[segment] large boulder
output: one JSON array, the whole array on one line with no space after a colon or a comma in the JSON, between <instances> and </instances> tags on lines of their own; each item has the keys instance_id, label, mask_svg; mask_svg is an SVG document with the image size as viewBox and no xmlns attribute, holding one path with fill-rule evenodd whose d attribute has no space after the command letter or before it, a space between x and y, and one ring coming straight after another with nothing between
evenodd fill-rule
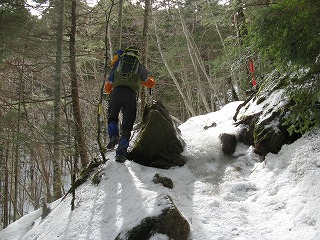
<instances>
[{"instance_id":1,"label":"large boulder","mask_svg":"<svg viewBox=\"0 0 320 240\"><path fill-rule=\"evenodd\" d=\"M188 222L177 208L173 202L172 198L167 195L163 197L163 201L166 206L162 211L160 215L152 217L148 217L142 220L138 225L131 229L122 231L116 238L116 240L139 240L150 239L153 235L158 234L162 234L167 235L169 239L181 240L185 240L189 239L190 231L190 226Z\"/></svg>"},{"instance_id":2,"label":"large boulder","mask_svg":"<svg viewBox=\"0 0 320 240\"><path fill-rule=\"evenodd\" d=\"M278 153L283 145L291 143L301 136L295 135L290 135L285 124L285 118L290 112L290 108L292 104L292 101L288 95L285 86L286 76L280 76L276 71L265 80L265 86L259 90L252 100L243 105L241 113L237 117L235 114L236 121L236 125L242 125L242 130L237 137L239 142L249 145L253 145L257 154L264 156L270 153ZM261 109L257 113L256 109Z\"/></svg>"},{"instance_id":3,"label":"large boulder","mask_svg":"<svg viewBox=\"0 0 320 240\"><path fill-rule=\"evenodd\" d=\"M186 162L184 158L181 155L185 144L180 135L180 132L175 123L172 119L164 105L160 102L152 101L145 108L141 125L137 138L133 146L127 155L127 158L137 163L147 166L168 169L175 166L183 166Z\"/></svg>"}]
</instances>

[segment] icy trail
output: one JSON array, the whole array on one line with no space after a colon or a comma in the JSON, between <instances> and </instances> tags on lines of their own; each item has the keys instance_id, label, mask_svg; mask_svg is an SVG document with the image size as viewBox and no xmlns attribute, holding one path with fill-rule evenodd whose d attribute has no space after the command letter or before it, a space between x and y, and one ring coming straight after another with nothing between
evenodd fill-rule
<instances>
[{"instance_id":1,"label":"icy trail","mask_svg":"<svg viewBox=\"0 0 320 240\"><path fill-rule=\"evenodd\" d=\"M163 170L145 167L128 161L123 164L115 162L113 152L107 156L110 160L101 167L102 178L98 186L92 185L90 181L77 188L76 210L70 211L70 196L61 202L57 201L51 205L52 211L44 221L40 219L41 212L37 211L30 213L0 232L0 240L113 240L124 229L134 226L147 215L157 215L165 205L160 198L164 193L170 195L179 209L190 223L192 240L258 240L293 240L297 239L312 240L320 240L320 131L307 135L290 145L283 146L282 150L276 155L268 154L262 164L249 146L238 145L234 157L226 157L221 152L219 134L223 132L234 133L240 130L233 125L232 116L239 102L235 102L227 105L220 111L192 118L179 127L187 144L183 155L189 160L185 167ZM175 187L171 190L152 183L152 178L156 173L171 178ZM151 240L166 240L166 236L156 233ZM216 127L203 128L216 123Z\"/></svg>"}]
</instances>

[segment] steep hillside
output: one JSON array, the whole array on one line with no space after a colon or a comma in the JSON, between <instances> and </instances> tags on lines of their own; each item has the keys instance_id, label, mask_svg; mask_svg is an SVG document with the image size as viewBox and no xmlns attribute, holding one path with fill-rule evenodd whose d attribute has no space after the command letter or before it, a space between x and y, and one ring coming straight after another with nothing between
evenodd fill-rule
<instances>
[{"instance_id":1,"label":"steep hillside","mask_svg":"<svg viewBox=\"0 0 320 240\"><path fill-rule=\"evenodd\" d=\"M0 232L0 240L59 240L68 239L99 240L114 239L122 232L134 227L145 217L159 215L168 203L162 197L170 194L174 203L188 221L191 228L190 239L196 240L229 239L280 239L284 240L301 239L311 240L320 239L320 209L319 205L320 193L320 149L319 145L320 131L308 134L290 145L284 145L278 154L268 154L262 162L260 157L254 153L253 148L239 143L233 156L227 156L222 153L219 135L225 132L235 134L240 131L240 127L236 127L232 118L236 109L240 102L235 102L227 105L220 111L192 118L179 127L186 144L183 154L187 160L187 165L166 170L147 167L128 161L122 164L114 161L114 153L109 153L107 162L99 167L101 179L98 185L92 184L91 179L76 189L76 209L71 213L70 208L71 196L50 204L51 213L41 221L40 210L30 213ZM173 189L166 188L152 181L156 172L173 180ZM169 239L166 235L154 232L151 238L160 240Z\"/></svg>"}]
</instances>

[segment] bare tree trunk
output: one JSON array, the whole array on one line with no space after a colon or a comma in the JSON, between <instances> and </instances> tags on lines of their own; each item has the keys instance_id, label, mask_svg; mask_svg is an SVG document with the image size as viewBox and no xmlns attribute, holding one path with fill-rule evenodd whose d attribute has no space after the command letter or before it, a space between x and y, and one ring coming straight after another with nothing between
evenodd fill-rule
<instances>
[{"instance_id":1,"label":"bare tree trunk","mask_svg":"<svg viewBox=\"0 0 320 240\"><path fill-rule=\"evenodd\" d=\"M2 209L2 213L0 216L0 222L3 223L4 218L3 213L4 215L4 204L3 200L4 196L4 188L5 184L4 175L7 171L5 166L4 149L3 143L4 142L0 141L1 145L0 146L0 181L0 195L2 196L0 199L0 209ZM1 229L4 227L0 226L0 230ZM0 131L2 130L0 127Z\"/></svg>"},{"instance_id":2,"label":"bare tree trunk","mask_svg":"<svg viewBox=\"0 0 320 240\"><path fill-rule=\"evenodd\" d=\"M76 69L76 50L75 46L76 40L76 14L77 2L76 0L72 0L71 20L70 41L70 59L71 81L71 94L72 100L73 112L75 123L75 138L77 143L79 154L80 154L82 167L85 167L89 162L86 146L85 140L85 136L83 128L82 117L80 109L79 97L78 88L78 83Z\"/></svg>"},{"instance_id":3,"label":"bare tree trunk","mask_svg":"<svg viewBox=\"0 0 320 240\"><path fill-rule=\"evenodd\" d=\"M164 63L169 74L173 80L177 88L179 93L182 98L187 110L188 110L190 115L192 116L196 116L196 113L193 108L191 101L190 103L182 90L182 89L178 81L171 70L165 58L161 48L159 35L157 33L157 27L155 21L155 19L153 19L153 23L155 30L155 34L157 42L158 49L162 59Z\"/></svg>"},{"instance_id":4,"label":"bare tree trunk","mask_svg":"<svg viewBox=\"0 0 320 240\"><path fill-rule=\"evenodd\" d=\"M218 34L224 49L225 54L226 52L226 47L224 41L224 40L220 31L216 20L215 21L215 17L213 13L211 11L211 15L215 25L216 30ZM208 0L207 1L208 6L210 6L210 1Z\"/></svg>"},{"instance_id":5,"label":"bare tree trunk","mask_svg":"<svg viewBox=\"0 0 320 240\"><path fill-rule=\"evenodd\" d=\"M221 101L217 93L216 87L212 84L213 81L206 71L205 66L203 62L201 56L200 58L200 53L197 47L193 41L194 46L195 54L196 59L199 64L200 68L201 68L203 73L205 76L208 83L210 87L210 89L213 93L213 94L220 106L221 108L222 104ZM214 109L212 110L216 111L216 109Z\"/></svg>"},{"instance_id":6,"label":"bare tree trunk","mask_svg":"<svg viewBox=\"0 0 320 240\"><path fill-rule=\"evenodd\" d=\"M58 17L57 36L56 64L55 71L55 93L54 98L55 96L54 105L54 142L53 165L53 179L54 199L59 199L62 195L61 171L60 160L61 152L60 154L61 138L60 132L61 124L61 88L62 76L63 44L64 20L65 0L57 0L58 6L57 6L59 13Z\"/></svg>"},{"instance_id":7,"label":"bare tree trunk","mask_svg":"<svg viewBox=\"0 0 320 240\"><path fill-rule=\"evenodd\" d=\"M144 22L143 30L142 43L142 63L146 68L147 66L148 46L148 41L149 25L149 21L151 10L151 0L145 0ZM140 94L141 106L141 116L142 118L144 108L146 103L146 90L145 88L141 88Z\"/></svg>"},{"instance_id":8,"label":"bare tree trunk","mask_svg":"<svg viewBox=\"0 0 320 240\"><path fill-rule=\"evenodd\" d=\"M118 21L119 26L118 39L118 48L121 49L122 45L122 27L123 11L123 0L119 0L119 6Z\"/></svg>"},{"instance_id":9,"label":"bare tree trunk","mask_svg":"<svg viewBox=\"0 0 320 240\"><path fill-rule=\"evenodd\" d=\"M105 17L105 33L104 37L105 51L105 62L104 77L106 77L106 72L108 63L108 59L112 59L113 55L113 50L111 38L110 33L109 22L110 24L110 19L113 8L117 3L116 4L114 0L111 0L111 4L106 11L103 6L99 1L98 4L103 11L104 11ZM119 8L119 14L121 13L121 19L122 17L122 16L123 0L121 0ZM122 30L122 24L121 26L121 30L119 30L118 34L120 37L121 38ZM120 40L120 46L121 44L121 39ZM121 12L120 11L121 8ZM108 50L109 48L109 52Z\"/></svg>"},{"instance_id":10,"label":"bare tree trunk","mask_svg":"<svg viewBox=\"0 0 320 240\"><path fill-rule=\"evenodd\" d=\"M220 39L221 43L223 46L223 48L226 55L227 53L226 47L224 41L224 40L220 31L219 28L217 21L215 20L215 16L211 13L213 21L214 21L215 27ZM236 92L234 87L232 83L232 77L231 79L232 72L230 68L230 75L231 76L227 77L227 81L229 85L232 92L233 99L235 100L239 99ZM210 5L210 2L207 0L207 4Z\"/></svg>"},{"instance_id":11,"label":"bare tree trunk","mask_svg":"<svg viewBox=\"0 0 320 240\"><path fill-rule=\"evenodd\" d=\"M18 184L20 180L20 131L20 127L21 109L21 105L22 85L22 76L20 73L20 77L18 89L18 101L17 120L16 131L15 148L15 152L14 157L15 155L14 164L14 186L13 207L13 221L15 221L19 218L18 215L18 204L19 186Z\"/></svg>"},{"instance_id":12,"label":"bare tree trunk","mask_svg":"<svg viewBox=\"0 0 320 240\"><path fill-rule=\"evenodd\" d=\"M112 59L113 57L113 46L111 36L110 29L111 28L107 27L106 32L105 39L106 37L105 42L106 46L105 47L106 55L106 59ZM111 9L110 12L106 22L109 22L110 15L111 13ZM109 56L108 53L108 47L109 49Z\"/></svg>"},{"instance_id":13,"label":"bare tree trunk","mask_svg":"<svg viewBox=\"0 0 320 240\"><path fill-rule=\"evenodd\" d=\"M9 173L8 169L9 165L8 163L9 159L9 140L7 140L6 148L5 161L5 172L4 181L4 185L3 208L3 228L6 228L9 224Z\"/></svg>"},{"instance_id":14,"label":"bare tree trunk","mask_svg":"<svg viewBox=\"0 0 320 240\"><path fill-rule=\"evenodd\" d=\"M216 98L216 99L220 106L222 106L221 100L220 99L210 77L206 71L204 64L201 57L200 58L200 53L195 43L193 38L190 35L187 29L183 18L179 9L179 13L181 18L184 34L185 33L186 38L189 51L191 59L193 58L193 63L198 65L202 71L210 87L210 89L213 93ZM205 97L203 90L200 90L200 94L203 102L206 108L206 110L210 112L211 110Z\"/></svg>"},{"instance_id":15,"label":"bare tree trunk","mask_svg":"<svg viewBox=\"0 0 320 240\"><path fill-rule=\"evenodd\" d=\"M201 82L201 78L199 73L197 63L194 56L196 54L195 50L192 45L192 41L190 39L189 33L186 26L184 19L179 9L179 13L182 26L182 29L184 33L185 37L187 41L187 45L189 53L190 58L192 62L196 76L197 76L197 85L198 91L200 95L202 102L207 112L209 112L211 111L207 100L204 92L203 85Z\"/></svg>"},{"instance_id":16,"label":"bare tree trunk","mask_svg":"<svg viewBox=\"0 0 320 240\"><path fill-rule=\"evenodd\" d=\"M43 156L43 154L42 149L37 148L37 154L39 158L37 162L37 168L40 170L43 181L45 183L46 193L46 198L48 202L51 202L53 200L53 196L51 195L50 186L51 186L50 179L50 169L48 169L45 159L46 159L46 156Z\"/></svg>"},{"instance_id":17,"label":"bare tree trunk","mask_svg":"<svg viewBox=\"0 0 320 240\"><path fill-rule=\"evenodd\" d=\"M24 56L19 63L18 71L19 73L18 94L17 118L16 130L15 149L14 157L15 155L14 164L14 186L13 207L13 221L15 221L21 217L23 213L23 206L18 207L19 196L21 196L19 183L22 180L20 175L20 165L21 159L20 159L21 131L21 119L22 109L21 111L22 104L24 100L23 98L24 84L23 78L24 74ZM25 50L27 45L26 43L24 51ZM20 209L20 214L19 212Z\"/></svg>"},{"instance_id":18,"label":"bare tree trunk","mask_svg":"<svg viewBox=\"0 0 320 240\"><path fill-rule=\"evenodd\" d=\"M191 85L191 84L185 83L187 84L183 84L183 91L186 96L186 97L188 100L188 102L193 103L194 101L193 102L194 93L195 89L194 91L194 86ZM188 79L188 73L186 71L182 71L181 74L181 79ZM181 63L183 65L184 65L182 61ZM184 69L185 69L185 67L181 68Z\"/></svg>"}]
</instances>

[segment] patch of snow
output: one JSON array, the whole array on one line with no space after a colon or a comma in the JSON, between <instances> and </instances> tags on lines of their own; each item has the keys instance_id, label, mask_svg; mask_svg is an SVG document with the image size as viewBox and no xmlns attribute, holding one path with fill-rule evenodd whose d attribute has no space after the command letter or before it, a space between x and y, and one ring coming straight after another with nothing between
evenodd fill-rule
<instances>
[{"instance_id":1,"label":"patch of snow","mask_svg":"<svg viewBox=\"0 0 320 240\"><path fill-rule=\"evenodd\" d=\"M0 232L0 240L73 240L96 240L115 239L120 233L137 225L144 217L158 215L168 204L162 196L170 195L178 208L191 225L191 240L210 240L214 239L225 240L255 240L259 239L270 240L291 240L295 239L314 240L320 239L320 144L320 130L305 136L290 145L284 145L278 154L268 154L263 162L253 151L252 147L239 144L233 157L227 157L222 154L219 136L222 132L235 133L240 129L233 125L232 117L240 101L226 105L221 111L191 118L179 127L186 144L183 154L187 159L187 164L183 167L179 167L166 170L150 168L128 161L122 164L115 162L113 151L107 155L108 160L102 167L103 173L100 185L93 185L89 181L77 188L76 195L75 210L71 212L70 207L71 195L50 205L51 213L42 221L40 210L29 213ZM171 178L174 184L174 189L168 189L151 181L156 173ZM155 233L150 239L165 240L170 239L163 234ZM269 103L270 109L282 93L279 91ZM260 106L251 105L248 112L259 111ZM217 125L204 130L204 126L211 126L213 122Z\"/></svg>"}]
</instances>

